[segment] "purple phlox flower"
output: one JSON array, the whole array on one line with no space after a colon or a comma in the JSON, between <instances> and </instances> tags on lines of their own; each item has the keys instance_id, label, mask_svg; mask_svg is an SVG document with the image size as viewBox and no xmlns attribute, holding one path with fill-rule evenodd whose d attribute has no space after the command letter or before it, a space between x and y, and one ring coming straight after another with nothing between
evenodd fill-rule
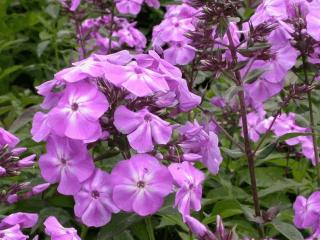
<instances>
[{"instance_id":1,"label":"purple phlox flower","mask_svg":"<svg viewBox=\"0 0 320 240\"><path fill-rule=\"evenodd\" d=\"M309 12L306 17L307 25L307 33L312 36L315 40L320 41L320 19L319 15L320 9L320 1L318 0L314 0L310 3L309 8Z\"/></svg>"},{"instance_id":2,"label":"purple phlox flower","mask_svg":"<svg viewBox=\"0 0 320 240\"><path fill-rule=\"evenodd\" d=\"M255 12L255 13L250 19L250 20L255 26L261 23L269 21L271 19L282 19L284 20L288 18L286 1L282 0L264 0L258 7Z\"/></svg>"},{"instance_id":3,"label":"purple phlox flower","mask_svg":"<svg viewBox=\"0 0 320 240\"><path fill-rule=\"evenodd\" d=\"M296 227L301 228L311 228L315 231L318 227L320 222L320 192L315 192L307 199L301 195L297 197L293 206L295 214L294 217L294 223Z\"/></svg>"},{"instance_id":4,"label":"purple phlox flower","mask_svg":"<svg viewBox=\"0 0 320 240\"><path fill-rule=\"evenodd\" d=\"M51 237L51 240L81 240L77 233L77 230L73 228L66 228L62 226L56 218L57 217L51 216L44 221L45 231L46 234Z\"/></svg>"},{"instance_id":5,"label":"purple phlox flower","mask_svg":"<svg viewBox=\"0 0 320 240\"><path fill-rule=\"evenodd\" d=\"M179 41L181 42L176 42L172 43L168 49L164 50L164 59L174 65L185 65L189 63L194 59L196 51L196 49L190 45L185 41L185 42Z\"/></svg>"},{"instance_id":6,"label":"purple phlox flower","mask_svg":"<svg viewBox=\"0 0 320 240\"><path fill-rule=\"evenodd\" d=\"M51 129L49 125L48 124L48 115L41 112L37 112L34 116L33 119L31 132L32 136L32 139L37 142L39 142L43 140L46 140L50 133L51 133Z\"/></svg>"},{"instance_id":7,"label":"purple phlox flower","mask_svg":"<svg viewBox=\"0 0 320 240\"><path fill-rule=\"evenodd\" d=\"M260 138L259 126L262 120L263 121L265 116L255 112L251 112L247 114L247 120L248 126L249 136L252 141L257 142ZM240 125L242 128L242 120L240 119L239 127ZM242 135L243 137L243 133L242 131Z\"/></svg>"},{"instance_id":8,"label":"purple phlox flower","mask_svg":"<svg viewBox=\"0 0 320 240\"><path fill-rule=\"evenodd\" d=\"M51 110L48 114L48 124L55 132L57 134L61 136L66 136L73 139L85 140L88 142L94 141L101 136L101 127L98 119L106 112L109 107L109 104L105 96L100 92L96 86L88 82L77 82L79 83L69 84L65 90L63 95L56 107Z\"/></svg>"},{"instance_id":9,"label":"purple phlox flower","mask_svg":"<svg viewBox=\"0 0 320 240\"><path fill-rule=\"evenodd\" d=\"M16 226L14 225L19 225L21 229L26 228L31 228L37 223L38 219L38 214L32 213L17 212L5 217L5 218L1 220L0 225L0 229L5 227Z\"/></svg>"},{"instance_id":10,"label":"purple phlox flower","mask_svg":"<svg viewBox=\"0 0 320 240\"><path fill-rule=\"evenodd\" d=\"M303 133L307 132L307 129L296 125L295 120L295 115L296 114L292 113L287 114L283 113L277 119L272 129L274 133L277 137L280 137L286 134L291 133ZM300 137L295 137L293 138L287 139L285 142L289 145L295 145L300 143Z\"/></svg>"},{"instance_id":11,"label":"purple phlox flower","mask_svg":"<svg viewBox=\"0 0 320 240\"><path fill-rule=\"evenodd\" d=\"M29 238L28 236L24 235L21 231L20 227L18 224L7 228L1 229L0 227L0 239L7 240L25 240Z\"/></svg>"},{"instance_id":12,"label":"purple phlox flower","mask_svg":"<svg viewBox=\"0 0 320 240\"><path fill-rule=\"evenodd\" d=\"M175 185L179 188L176 194L175 205L183 216L190 215L190 208L198 212L201 208L202 184L206 176L199 170L194 167L191 163L187 162L181 163L172 163L168 168L174 180Z\"/></svg>"},{"instance_id":13,"label":"purple phlox flower","mask_svg":"<svg viewBox=\"0 0 320 240\"><path fill-rule=\"evenodd\" d=\"M222 158L218 145L219 143L217 135L212 131L206 132L203 127L198 124L195 119L194 123L189 122L185 125L179 128L178 130L182 137L182 142L178 145L180 145L185 153L192 153L197 154L202 156L201 162L206 166L212 174L217 174L219 170L219 167L223 159Z\"/></svg>"},{"instance_id":14,"label":"purple phlox flower","mask_svg":"<svg viewBox=\"0 0 320 240\"><path fill-rule=\"evenodd\" d=\"M18 144L20 140L15 136L9 132L4 129L0 127L0 148L1 148L6 145L7 145L11 148L13 148Z\"/></svg>"},{"instance_id":15,"label":"purple phlox flower","mask_svg":"<svg viewBox=\"0 0 320 240\"><path fill-rule=\"evenodd\" d=\"M198 220L197 219L187 215L186 217L185 215L185 222L188 226L193 234L200 240L212 239L216 239L212 232L210 232L204 224L203 224Z\"/></svg>"},{"instance_id":16,"label":"purple phlox flower","mask_svg":"<svg viewBox=\"0 0 320 240\"><path fill-rule=\"evenodd\" d=\"M94 78L103 77L104 73L103 67L104 67L103 63L98 61L94 61L94 59L89 57L89 58L83 60L79 62L73 63L74 66L67 68L64 69L55 74L55 78L59 81L64 81L70 83L81 81L90 78Z\"/></svg>"},{"instance_id":17,"label":"purple phlox flower","mask_svg":"<svg viewBox=\"0 0 320 240\"><path fill-rule=\"evenodd\" d=\"M50 184L51 183L44 183L37 185L33 187L32 188L32 192L31 190L32 195L37 195L43 192L49 188Z\"/></svg>"},{"instance_id":18,"label":"purple phlox flower","mask_svg":"<svg viewBox=\"0 0 320 240\"><path fill-rule=\"evenodd\" d=\"M124 50L111 54L107 55L93 54L89 57L92 57L94 61L108 62L112 64L121 65L125 65L129 63L132 59L133 57L128 50Z\"/></svg>"},{"instance_id":19,"label":"purple phlox flower","mask_svg":"<svg viewBox=\"0 0 320 240\"><path fill-rule=\"evenodd\" d=\"M159 0L144 0L145 3L150 7L152 7L158 9L160 7L160 3Z\"/></svg>"},{"instance_id":20,"label":"purple phlox flower","mask_svg":"<svg viewBox=\"0 0 320 240\"><path fill-rule=\"evenodd\" d=\"M222 108L224 108L226 105L225 99L223 97L217 96L215 97L213 97L210 101L211 103L217 107Z\"/></svg>"},{"instance_id":21,"label":"purple phlox flower","mask_svg":"<svg viewBox=\"0 0 320 240\"><path fill-rule=\"evenodd\" d=\"M195 29L192 23L192 18L180 18L173 16L172 17L166 18L159 25L154 28L153 36L153 40L152 41L154 45L161 45L164 43L179 42L183 42L190 41L186 38L185 34L189 31L193 31Z\"/></svg>"},{"instance_id":22,"label":"purple phlox flower","mask_svg":"<svg viewBox=\"0 0 320 240\"><path fill-rule=\"evenodd\" d=\"M127 212L134 212L141 216L151 215L158 211L161 207L166 196L169 195L172 190L173 181L168 169L164 166L155 158L146 154L138 154L127 160L120 161L113 169L111 174L114 186L113 193L113 200L119 208Z\"/></svg>"},{"instance_id":23,"label":"purple phlox flower","mask_svg":"<svg viewBox=\"0 0 320 240\"><path fill-rule=\"evenodd\" d=\"M163 120L156 115L150 113L147 109L143 109L137 112L134 112L128 109L124 106L119 106L116 110L114 116L114 124L118 131L124 134L128 134L127 138L131 147L140 153L148 152L153 150L155 144L167 144L171 137L172 129L169 123Z\"/></svg>"},{"instance_id":24,"label":"purple phlox flower","mask_svg":"<svg viewBox=\"0 0 320 240\"><path fill-rule=\"evenodd\" d=\"M92 173L94 169L93 161L89 154L85 144L80 141L56 136L53 135L48 139L47 144L47 153L41 156L39 160L39 165L41 172L42 177L49 183L54 183L59 182L58 191L59 192L66 195L70 195L74 194L78 192L81 186L81 182L85 181Z\"/></svg>"},{"instance_id":25,"label":"purple phlox flower","mask_svg":"<svg viewBox=\"0 0 320 240\"><path fill-rule=\"evenodd\" d=\"M275 53L274 58L269 61L258 60L254 62L251 68L251 71L257 69L262 69L265 71L258 80L253 83L245 85L245 89L247 94L256 105L265 101L274 95L280 92L284 85L284 79L287 73L294 65L298 56L298 52L288 44L286 46L279 49L272 49ZM247 70L241 70L244 72Z\"/></svg>"},{"instance_id":26,"label":"purple phlox flower","mask_svg":"<svg viewBox=\"0 0 320 240\"><path fill-rule=\"evenodd\" d=\"M120 86L126 89L131 93L138 97L148 96L160 91L163 92L167 92L169 89L168 85L163 75L143 67L141 67L134 61L125 66L122 66L110 64L106 65L106 73L105 78L117 86L120 87Z\"/></svg>"},{"instance_id":27,"label":"purple phlox flower","mask_svg":"<svg viewBox=\"0 0 320 240\"><path fill-rule=\"evenodd\" d=\"M49 109L55 106L58 102L62 95L62 91L58 91L61 90L63 87L64 89L64 83L55 79L49 81L47 81L36 87L38 95L44 96L44 100L41 105L41 107L45 109Z\"/></svg>"},{"instance_id":28,"label":"purple phlox flower","mask_svg":"<svg viewBox=\"0 0 320 240\"><path fill-rule=\"evenodd\" d=\"M195 94L190 91L189 90L186 80L181 78L167 78L167 81L169 85L171 91L174 91L177 97L179 104L179 108L182 112L186 112L190 111L198 106L201 102L201 97Z\"/></svg>"},{"instance_id":29,"label":"purple phlox flower","mask_svg":"<svg viewBox=\"0 0 320 240\"><path fill-rule=\"evenodd\" d=\"M191 18L195 18L197 13L201 12L201 10L200 9L196 9L190 6L189 4L183 3L184 4L173 5L169 5L167 6L167 10L164 17L166 18L175 17L180 18L178 19Z\"/></svg>"},{"instance_id":30,"label":"purple phlox flower","mask_svg":"<svg viewBox=\"0 0 320 240\"><path fill-rule=\"evenodd\" d=\"M75 215L80 218L83 223L88 226L100 227L106 224L110 221L112 213L116 213L120 211L114 203L112 199L112 189L113 189L111 176L107 173L99 169L96 169L92 176L83 183L79 192L74 196L75 202Z\"/></svg>"},{"instance_id":31,"label":"purple phlox flower","mask_svg":"<svg viewBox=\"0 0 320 240\"><path fill-rule=\"evenodd\" d=\"M174 66L170 63L163 59L158 55L156 51L152 50L151 50L146 54L140 54L135 56L135 58L139 66L147 68L159 73L167 75L168 77L177 78L182 78L182 73L179 68L178 68Z\"/></svg>"},{"instance_id":32,"label":"purple phlox flower","mask_svg":"<svg viewBox=\"0 0 320 240\"><path fill-rule=\"evenodd\" d=\"M129 14L136 15L140 12L142 3L143 3L143 0L116 0L116 6L118 11L122 14Z\"/></svg>"},{"instance_id":33,"label":"purple phlox flower","mask_svg":"<svg viewBox=\"0 0 320 240\"><path fill-rule=\"evenodd\" d=\"M309 159L310 159L313 165L314 166L318 165L317 164L315 157L314 147L313 144L312 137L310 136L301 136L300 135L299 140L301 144L301 151L304 156Z\"/></svg>"},{"instance_id":34,"label":"purple phlox flower","mask_svg":"<svg viewBox=\"0 0 320 240\"><path fill-rule=\"evenodd\" d=\"M131 24L126 24L118 31L113 35L119 37L119 43L122 44L126 44L130 47L138 49L144 49L146 45L147 41L147 40L143 33L142 33L137 29L135 27L136 23L129 23Z\"/></svg>"}]
</instances>

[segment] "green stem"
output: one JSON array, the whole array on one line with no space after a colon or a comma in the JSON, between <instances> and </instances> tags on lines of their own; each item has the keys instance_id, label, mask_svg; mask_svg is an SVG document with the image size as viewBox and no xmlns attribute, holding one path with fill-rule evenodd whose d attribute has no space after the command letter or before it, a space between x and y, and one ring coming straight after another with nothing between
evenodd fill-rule
<instances>
[{"instance_id":1,"label":"green stem","mask_svg":"<svg viewBox=\"0 0 320 240\"><path fill-rule=\"evenodd\" d=\"M81 239L85 239L86 235L87 235L88 229L86 226L82 225L81 228L81 233L80 237Z\"/></svg>"},{"instance_id":2,"label":"green stem","mask_svg":"<svg viewBox=\"0 0 320 240\"><path fill-rule=\"evenodd\" d=\"M146 225L147 229L148 237L149 235L149 240L155 240L155 238L152 224L151 219L151 217L146 217L145 220Z\"/></svg>"},{"instance_id":3,"label":"green stem","mask_svg":"<svg viewBox=\"0 0 320 240\"><path fill-rule=\"evenodd\" d=\"M317 142L317 138L315 130L316 129L316 125L313 112L313 108L312 99L311 90L307 93L309 112L310 124L312 135L313 146L315 158L317 175L317 183L319 188L320 186L320 165L318 149ZM309 86L309 81L307 73L307 66L306 57L304 54L302 57L303 64L304 78L305 83Z\"/></svg>"}]
</instances>

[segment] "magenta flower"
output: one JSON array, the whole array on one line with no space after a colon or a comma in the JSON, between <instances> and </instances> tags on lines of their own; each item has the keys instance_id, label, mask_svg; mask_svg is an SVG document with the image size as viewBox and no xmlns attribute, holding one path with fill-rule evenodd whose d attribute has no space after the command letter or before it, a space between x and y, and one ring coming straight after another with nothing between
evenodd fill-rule
<instances>
[{"instance_id":1,"label":"magenta flower","mask_svg":"<svg viewBox=\"0 0 320 240\"><path fill-rule=\"evenodd\" d=\"M163 75L143 67L138 66L134 61L125 66L121 66L110 64L105 65L106 74L105 78L114 84L119 87L123 87L133 94L138 97L142 97L151 95L157 92L165 92L169 91L168 85Z\"/></svg>"},{"instance_id":2,"label":"magenta flower","mask_svg":"<svg viewBox=\"0 0 320 240\"><path fill-rule=\"evenodd\" d=\"M107 111L109 104L105 96L98 90L96 86L87 82L78 82L80 83L69 84L65 90L63 97L60 100L57 106L48 113L48 124L59 136L66 136L73 139L87 140L87 142L94 141L100 137L101 133L101 127L98 119Z\"/></svg>"},{"instance_id":3,"label":"magenta flower","mask_svg":"<svg viewBox=\"0 0 320 240\"><path fill-rule=\"evenodd\" d=\"M127 138L131 147L140 153L151 152L154 148L154 144L167 144L171 137L172 129L169 123L163 120L157 116L151 113L146 109L141 110L137 112L134 112L128 109L124 106L119 106L116 110L114 116L114 124L118 131L124 134L128 134Z\"/></svg>"},{"instance_id":4,"label":"magenta flower","mask_svg":"<svg viewBox=\"0 0 320 240\"><path fill-rule=\"evenodd\" d=\"M319 16L320 8L319 1L315 0L309 5L309 12L306 17L307 25L307 31L315 40L320 41L320 20Z\"/></svg>"},{"instance_id":5,"label":"magenta flower","mask_svg":"<svg viewBox=\"0 0 320 240\"><path fill-rule=\"evenodd\" d=\"M60 1L62 4L63 5L68 8L69 8L69 10L73 12L76 11L76 10L79 6L81 2L81 0L74 0L68 1L69 2L71 3L68 6L67 2L67 0L60 0Z\"/></svg>"},{"instance_id":6,"label":"magenta flower","mask_svg":"<svg viewBox=\"0 0 320 240\"><path fill-rule=\"evenodd\" d=\"M307 199L302 196L298 196L293 206L295 214L294 217L294 223L296 227L301 228L310 228L317 229L319 223L320 217L320 192L315 192Z\"/></svg>"},{"instance_id":7,"label":"magenta flower","mask_svg":"<svg viewBox=\"0 0 320 240\"><path fill-rule=\"evenodd\" d=\"M179 68L175 66L174 66L165 60L160 57L156 51L152 50L151 50L146 54L139 54L135 56L135 58L139 66L147 68L159 73L162 74L166 75L173 78L182 78L182 74Z\"/></svg>"},{"instance_id":8,"label":"magenta flower","mask_svg":"<svg viewBox=\"0 0 320 240\"><path fill-rule=\"evenodd\" d=\"M20 227L18 224L8 228L0 229L0 239L7 240L25 240L29 238L28 236L24 235L21 231Z\"/></svg>"},{"instance_id":9,"label":"magenta flower","mask_svg":"<svg viewBox=\"0 0 320 240\"><path fill-rule=\"evenodd\" d=\"M116 0L116 6L118 10L121 14L129 14L136 15L140 12L142 3L143 3L143 0Z\"/></svg>"},{"instance_id":10,"label":"magenta flower","mask_svg":"<svg viewBox=\"0 0 320 240\"><path fill-rule=\"evenodd\" d=\"M54 216L50 216L44 221L45 231L46 234L51 237L51 240L81 240L77 233L77 230L73 228L64 228Z\"/></svg>"},{"instance_id":11,"label":"magenta flower","mask_svg":"<svg viewBox=\"0 0 320 240\"><path fill-rule=\"evenodd\" d=\"M47 153L41 156L39 160L39 165L41 172L42 177L49 183L54 183L59 182L58 191L63 194L67 195L71 195L77 193L81 187L80 183L87 179L92 173L94 169L93 161L90 156L85 145L81 141L73 140L52 135L47 142Z\"/></svg>"},{"instance_id":12,"label":"magenta flower","mask_svg":"<svg viewBox=\"0 0 320 240\"><path fill-rule=\"evenodd\" d=\"M37 223L38 219L38 215L39 214L18 212L19 213L14 213L8 216L1 220L0 227L1 228L5 226L5 227L19 225L21 229L26 228L31 228Z\"/></svg>"},{"instance_id":13,"label":"magenta flower","mask_svg":"<svg viewBox=\"0 0 320 240\"><path fill-rule=\"evenodd\" d=\"M183 126L181 126L178 130L182 137L182 141L179 145L181 146L185 153L191 153L199 155L203 158L200 160L209 170L213 174L217 174L219 170L219 167L222 161L223 160L218 146L219 142L217 135L212 131L206 132L203 127L199 125L197 121L193 123L189 122Z\"/></svg>"},{"instance_id":14,"label":"magenta flower","mask_svg":"<svg viewBox=\"0 0 320 240\"><path fill-rule=\"evenodd\" d=\"M185 65L189 63L194 59L196 51L197 50L193 47L184 42L175 42L177 43L172 43L170 47L164 51L164 59L174 65Z\"/></svg>"},{"instance_id":15,"label":"magenta flower","mask_svg":"<svg viewBox=\"0 0 320 240\"><path fill-rule=\"evenodd\" d=\"M144 0L146 4L150 7L156 8L157 10L160 6L160 2L157 0Z\"/></svg>"},{"instance_id":16,"label":"magenta flower","mask_svg":"<svg viewBox=\"0 0 320 240\"><path fill-rule=\"evenodd\" d=\"M43 140L46 140L51 131L50 127L48 124L48 115L41 112L37 112L34 116L33 119L31 133L33 137L32 138L34 141L39 142Z\"/></svg>"},{"instance_id":17,"label":"magenta flower","mask_svg":"<svg viewBox=\"0 0 320 240\"><path fill-rule=\"evenodd\" d=\"M6 145L10 146L9 147L13 148L19 143L19 139L15 136L9 132L4 129L0 127L0 148L1 148Z\"/></svg>"},{"instance_id":18,"label":"magenta flower","mask_svg":"<svg viewBox=\"0 0 320 240\"><path fill-rule=\"evenodd\" d=\"M80 218L83 223L88 226L99 227L103 226L109 222L111 218L111 214L119 212L119 210L112 200L112 191L111 176L107 173L97 168L90 178L83 182L80 191L74 196L75 202L75 215Z\"/></svg>"},{"instance_id":19,"label":"magenta flower","mask_svg":"<svg viewBox=\"0 0 320 240\"><path fill-rule=\"evenodd\" d=\"M115 36L119 37L119 43L122 44L126 44L130 47L138 49L144 49L146 45L147 41L147 40L143 33L142 33L137 29L133 26L135 26L135 23L130 23L132 24L127 23L125 24L123 24L123 26L120 30L115 33Z\"/></svg>"},{"instance_id":20,"label":"magenta flower","mask_svg":"<svg viewBox=\"0 0 320 240\"><path fill-rule=\"evenodd\" d=\"M185 215L185 221L188 226L189 227L191 232L199 239L201 240L208 239L216 239L214 235L209 231L205 225L204 225L199 221L197 219L187 215L186 217Z\"/></svg>"},{"instance_id":21,"label":"magenta flower","mask_svg":"<svg viewBox=\"0 0 320 240\"><path fill-rule=\"evenodd\" d=\"M202 184L206 176L199 170L194 167L191 163L187 162L181 163L174 163L169 166L169 170L174 180L175 184L179 189L177 193L176 192L175 206L177 206L180 213L185 216L190 214L190 208L198 212L201 208Z\"/></svg>"},{"instance_id":22,"label":"magenta flower","mask_svg":"<svg viewBox=\"0 0 320 240\"><path fill-rule=\"evenodd\" d=\"M49 109L53 107L57 104L60 99L62 95L62 92L56 90L62 90L60 89L64 88L64 83L55 79L49 81L47 81L36 87L38 95L44 96L44 100L42 104L41 103L41 107L45 109Z\"/></svg>"},{"instance_id":23,"label":"magenta flower","mask_svg":"<svg viewBox=\"0 0 320 240\"><path fill-rule=\"evenodd\" d=\"M111 174L114 186L113 193L113 199L116 205L121 209L127 212L134 212L141 216L151 215L158 211L161 207L165 197L172 191L172 178L167 168L159 163L158 159L146 154L138 154L127 160L120 161L113 169Z\"/></svg>"}]
</instances>

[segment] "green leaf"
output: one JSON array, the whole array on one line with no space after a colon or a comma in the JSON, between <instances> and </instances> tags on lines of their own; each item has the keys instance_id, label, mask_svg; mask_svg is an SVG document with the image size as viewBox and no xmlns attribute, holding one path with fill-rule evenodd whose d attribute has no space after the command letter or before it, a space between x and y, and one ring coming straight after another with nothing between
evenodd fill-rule
<instances>
[{"instance_id":1,"label":"green leaf","mask_svg":"<svg viewBox=\"0 0 320 240\"><path fill-rule=\"evenodd\" d=\"M231 199L229 200L223 200L216 203L209 217L206 217L203 221L203 223L207 224L211 223L215 221L217 215L219 215L223 218L225 218L236 215L243 214L243 211L240 204L237 200Z\"/></svg>"},{"instance_id":2,"label":"green leaf","mask_svg":"<svg viewBox=\"0 0 320 240\"><path fill-rule=\"evenodd\" d=\"M232 158L237 159L238 159L244 156L244 153L239 149L228 149L223 147L219 148L225 153Z\"/></svg>"},{"instance_id":3,"label":"green leaf","mask_svg":"<svg viewBox=\"0 0 320 240\"><path fill-rule=\"evenodd\" d=\"M256 69L248 73L244 80L244 84L245 83L249 84L255 82L261 75L265 73L265 70L263 69Z\"/></svg>"},{"instance_id":4,"label":"green leaf","mask_svg":"<svg viewBox=\"0 0 320 240\"><path fill-rule=\"evenodd\" d=\"M300 136L312 136L312 133L308 132L310 133L292 132L294 133L288 133L284 135L283 135L279 138L278 139L279 142L287 140L293 138Z\"/></svg>"},{"instance_id":5,"label":"green leaf","mask_svg":"<svg viewBox=\"0 0 320 240\"><path fill-rule=\"evenodd\" d=\"M24 126L28 123L32 121L34 115L38 110L39 112L40 107L36 105L37 106L33 106L25 110L12 124L9 129L10 131L14 133L19 129Z\"/></svg>"},{"instance_id":6,"label":"green leaf","mask_svg":"<svg viewBox=\"0 0 320 240\"><path fill-rule=\"evenodd\" d=\"M269 187L263 190L259 191L259 197L263 197L276 192L280 192L291 188L296 188L300 186L301 186L301 184L293 180L289 179L284 179L275 182Z\"/></svg>"},{"instance_id":7,"label":"green leaf","mask_svg":"<svg viewBox=\"0 0 320 240\"><path fill-rule=\"evenodd\" d=\"M272 153L273 153L276 148L277 144L278 143L271 143L269 144L265 147L262 149L258 151L257 150L257 155L256 159L263 159L267 157Z\"/></svg>"},{"instance_id":8,"label":"green leaf","mask_svg":"<svg viewBox=\"0 0 320 240\"><path fill-rule=\"evenodd\" d=\"M304 239L301 233L291 224L286 223L281 221L277 219L276 219L271 222L271 223L275 228L277 230L288 239L291 240L302 240Z\"/></svg>"},{"instance_id":9,"label":"green leaf","mask_svg":"<svg viewBox=\"0 0 320 240\"><path fill-rule=\"evenodd\" d=\"M120 234L130 227L133 224L143 219L139 216L135 214L120 213L113 216L111 222L110 222L105 226L101 228L98 234L97 239L98 240L102 240L109 239L116 236Z\"/></svg>"},{"instance_id":10,"label":"green leaf","mask_svg":"<svg viewBox=\"0 0 320 240\"><path fill-rule=\"evenodd\" d=\"M239 86L234 86L236 85L232 86L225 92L225 96L227 97L225 97L227 102L230 102L241 90L242 92L242 88Z\"/></svg>"},{"instance_id":11,"label":"green leaf","mask_svg":"<svg viewBox=\"0 0 320 240\"><path fill-rule=\"evenodd\" d=\"M43 53L46 49L50 43L50 41L48 40L44 41L43 41L39 43L36 50L38 58L39 57L41 57Z\"/></svg>"},{"instance_id":12,"label":"green leaf","mask_svg":"<svg viewBox=\"0 0 320 240\"><path fill-rule=\"evenodd\" d=\"M12 66L8 68L7 67L4 71L0 72L0 81L3 80L3 79L11 74L20 70L23 68L23 65L15 65L13 66Z\"/></svg>"}]
</instances>

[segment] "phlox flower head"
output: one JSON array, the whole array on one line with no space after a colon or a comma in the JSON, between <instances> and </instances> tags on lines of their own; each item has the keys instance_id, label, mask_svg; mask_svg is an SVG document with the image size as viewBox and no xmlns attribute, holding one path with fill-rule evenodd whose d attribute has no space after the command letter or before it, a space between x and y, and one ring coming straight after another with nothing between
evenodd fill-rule
<instances>
[{"instance_id":1,"label":"phlox flower head","mask_svg":"<svg viewBox=\"0 0 320 240\"><path fill-rule=\"evenodd\" d=\"M101 136L101 127L98 119L107 111L109 104L105 96L100 92L96 86L88 82L78 82L67 86L62 97L59 101L56 107L53 108L48 114L48 124L54 131L58 135L80 140L85 140L89 142L94 141Z\"/></svg>"},{"instance_id":2,"label":"phlox flower head","mask_svg":"<svg viewBox=\"0 0 320 240\"><path fill-rule=\"evenodd\" d=\"M112 199L112 181L111 176L107 173L97 168L90 178L83 182L80 190L74 197L76 203L74 209L76 216L79 217L84 224L90 227L100 227L106 224L110 221L112 213L116 213L120 211L114 203Z\"/></svg>"},{"instance_id":3,"label":"phlox flower head","mask_svg":"<svg viewBox=\"0 0 320 240\"><path fill-rule=\"evenodd\" d=\"M168 143L171 137L172 132L172 128L169 123L163 120L156 115L150 113L147 109L143 109L139 111L134 112L122 105L117 108L114 115L114 124L118 131L122 133L127 135L128 140L131 147L140 153L151 152L154 148L154 144L164 144Z\"/></svg>"},{"instance_id":4,"label":"phlox flower head","mask_svg":"<svg viewBox=\"0 0 320 240\"><path fill-rule=\"evenodd\" d=\"M142 3L143 3L143 0L116 0L116 6L118 11L122 14L129 14L136 15L140 12Z\"/></svg>"},{"instance_id":5,"label":"phlox flower head","mask_svg":"<svg viewBox=\"0 0 320 240\"><path fill-rule=\"evenodd\" d=\"M51 237L51 240L81 240L77 233L77 230L73 228L67 228L63 227L55 217L51 216L44 221L45 231L46 234Z\"/></svg>"},{"instance_id":6,"label":"phlox flower head","mask_svg":"<svg viewBox=\"0 0 320 240\"><path fill-rule=\"evenodd\" d=\"M114 186L113 193L113 199L116 205L122 210L129 212L134 212L141 216L147 216L156 213L161 207L165 198L172 190L173 181L169 171L165 166L161 165L159 161L154 157L146 154L138 154L127 160L120 161L113 169L111 174Z\"/></svg>"},{"instance_id":7,"label":"phlox flower head","mask_svg":"<svg viewBox=\"0 0 320 240\"><path fill-rule=\"evenodd\" d=\"M77 193L81 187L80 183L87 179L92 173L94 169L93 161L90 156L88 152L85 144L80 141L52 135L47 142L47 153L41 156L39 160L39 165L41 172L42 177L49 183L55 183L59 182L58 189L59 192L66 195L71 195Z\"/></svg>"},{"instance_id":8,"label":"phlox flower head","mask_svg":"<svg viewBox=\"0 0 320 240\"><path fill-rule=\"evenodd\" d=\"M190 162L185 162L181 163L173 163L169 166L169 170L174 180L175 185L179 188L176 194L175 204L180 212L184 216L189 215L191 209L198 211L201 209L202 185L205 178L204 174L199 170L194 167Z\"/></svg>"}]
</instances>

